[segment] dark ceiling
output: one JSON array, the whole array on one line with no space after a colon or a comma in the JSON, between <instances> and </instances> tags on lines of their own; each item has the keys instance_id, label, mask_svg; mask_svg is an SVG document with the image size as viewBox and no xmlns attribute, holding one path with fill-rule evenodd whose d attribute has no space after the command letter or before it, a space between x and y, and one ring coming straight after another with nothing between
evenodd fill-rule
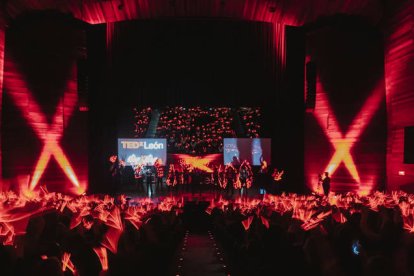
<instances>
[{"instance_id":1,"label":"dark ceiling","mask_svg":"<svg viewBox=\"0 0 414 276\"><path fill-rule=\"evenodd\" d=\"M379 24L387 12L401 0L3 0L1 5L4 17L14 18L22 14L42 10L55 10L72 15L77 18L92 24L138 19L178 17L214 17L271 22L277 22L289 25L298 26L315 21L321 17L339 14L344 14L361 16L374 25Z\"/></svg>"}]
</instances>

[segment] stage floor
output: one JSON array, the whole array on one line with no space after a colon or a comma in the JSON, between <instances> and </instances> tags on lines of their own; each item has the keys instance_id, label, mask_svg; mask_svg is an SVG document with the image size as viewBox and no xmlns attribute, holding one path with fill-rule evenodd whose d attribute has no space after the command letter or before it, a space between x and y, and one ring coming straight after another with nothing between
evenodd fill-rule
<instances>
[{"instance_id":1,"label":"stage floor","mask_svg":"<svg viewBox=\"0 0 414 276\"><path fill-rule=\"evenodd\" d=\"M181 187L167 187L163 186L162 188L157 190L153 187L156 185L152 185L152 190L145 187L140 189L132 186L124 187L121 190L117 191L116 195L124 195L131 198L153 198L151 199L163 198L171 196L178 197L183 197L187 201L209 201L209 200L221 197L228 199L235 199L240 197L259 198L263 196L263 194L268 193L263 189L253 187L247 190L234 189L232 190L227 190L210 186L211 185L201 185L195 188L190 186L184 185Z\"/></svg>"}]
</instances>

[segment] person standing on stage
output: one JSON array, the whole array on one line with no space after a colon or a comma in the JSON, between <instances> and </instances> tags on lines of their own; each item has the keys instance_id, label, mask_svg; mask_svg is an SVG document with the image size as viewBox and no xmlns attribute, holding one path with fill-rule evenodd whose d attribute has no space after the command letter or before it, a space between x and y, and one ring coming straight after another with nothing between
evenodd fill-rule
<instances>
[{"instance_id":1,"label":"person standing on stage","mask_svg":"<svg viewBox=\"0 0 414 276\"><path fill-rule=\"evenodd\" d=\"M237 171L238 171L241 165L240 161L237 156L233 156L233 158L231 164L233 168Z\"/></svg>"},{"instance_id":2,"label":"person standing on stage","mask_svg":"<svg viewBox=\"0 0 414 276\"><path fill-rule=\"evenodd\" d=\"M156 191L158 195L162 190L163 188L164 166L163 168L162 163L160 160L161 159L157 159L154 164L156 171Z\"/></svg>"},{"instance_id":3,"label":"person standing on stage","mask_svg":"<svg viewBox=\"0 0 414 276\"><path fill-rule=\"evenodd\" d=\"M214 192L216 192L218 191L220 186L219 185L219 175L220 171L219 166L215 165L213 168L212 177L212 184Z\"/></svg>"},{"instance_id":4,"label":"person standing on stage","mask_svg":"<svg viewBox=\"0 0 414 276\"><path fill-rule=\"evenodd\" d=\"M324 177L322 181L322 185L324 192L325 195L328 195L330 191L330 187L331 177L330 179L329 174L330 173L326 172L324 173Z\"/></svg>"},{"instance_id":5,"label":"person standing on stage","mask_svg":"<svg viewBox=\"0 0 414 276\"><path fill-rule=\"evenodd\" d=\"M316 191L317 194L322 194L323 192L322 183L323 185L323 174L321 173L318 174L318 179Z\"/></svg>"},{"instance_id":6,"label":"person standing on stage","mask_svg":"<svg viewBox=\"0 0 414 276\"><path fill-rule=\"evenodd\" d=\"M150 164L147 164L146 168L145 169L146 180L147 192L149 196L151 196L153 195L152 182L152 172Z\"/></svg>"},{"instance_id":7,"label":"person standing on stage","mask_svg":"<svg viewBox=\"0 0 414 276\"><path fill-rule=\"evenodd\" d=\"M261 156L260 161L260 169L257 175L256 176L256 183L258 183L259 189L259 193L262 194L266 192L266 187L269 183L270 182L267 178L269 172L269 168L267 163L264 159L263 156Z\"/></svg>"},{"instance_id":8,"label":"person standing on stage","mask_svg":"<svg viewBox=\"0 0 414 276\"><path fill-rule=\"evenodd\" d=\"M244 196L243 195L247 196L248 194L248 190L251 186L252 182L252 178L253 174L251 170L250 164L245 159L241 165L239 171L239 177L241 185L240 192L241 195Z\"/></svg>"},{"instance_id":9,"label":"person standing on stage","mask_svg":"<svg viewBox=\"0 0 414 276\"><path fill-rule=\"evenodd\" d=\"M177 189L179 192L180 193L183 191L184 187L184 169L183 162L180 162L177 167L175 171L176 175L177 185Z\"/></svg>"},{"instance_id":10,"label":"person standing on stage","mask_svg":"<svg viewBox=\"0 0 414 276\"><path fill-rule=\"evenodd\" d=\"M170 164L169 167L168 176L167 174L166 182L169 192L171 192L173 187L177 184L176 180L176 176L174 164Z\"/></svg>"},{"instance_id":11,"label":"person standing on stage","mask_svg":"<svg viewBox=\"0 0 414 276\"><path fill-rule=\"evenodd\" d=\"M143 174L142 176L143 169L142 165L138 164L134 166L134 174L135 182L137 187L137 191L140 192L144 192L143 181Z\"/></svg>"},{"instance_id":12,"label":"person standing on stage","mask_svg":"<svg viewBox=\"0 0 414 276\"><path fill-rule=\"evenodd\" d=\"M225 171L226 185L227 195L233 196L234 190L234 185L236 181L235 181L237 177L237 172L236 170L230 162L227 166L226 164Z\"/></svg>"},{"instance_id":13,"label":"person standing on stage","mask_svg":"<svg viewBox=\"0 0 414 276\"><path fill-rule=\"evenodd\" d=\"M281 182L283 174L284 174L284 170L279 170L278 168L274 168L272 175L273 184L271 189L273 194L281 194L282 190L282 182Z\"/></svg>"},{"instance_id":14,"label":"person standing on stage","mask_svg":"<svg viewBox=\"0 0 414 276\"><path fill-rule=\"evenodd\" d=\"M186 192L190 192L190 186L192 182L191 177L191 169L188 165L184 167L184 180L185 190Z\"/></svg>"}]
</instances>

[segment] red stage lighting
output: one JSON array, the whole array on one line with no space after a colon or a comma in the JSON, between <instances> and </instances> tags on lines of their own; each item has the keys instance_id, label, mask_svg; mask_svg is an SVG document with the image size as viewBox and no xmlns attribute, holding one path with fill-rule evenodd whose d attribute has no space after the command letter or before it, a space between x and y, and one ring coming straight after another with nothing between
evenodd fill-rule
<instances>
[{"instance_id":1,"label":"red stage lighting","mask_svg":"<svg viewBox=\"0 0 414 276\"><path fill-rule=\"evenodd\" d=\"M53 156L70 181L75 187L74 193L81 194L85 191L86 187L82 187L68 159L59 142L63 134L65 126L63 120L69 120L74 111L77 103L78 97L76 89L76 81L69 79L67 83L65 92L57 107L51 124L47 121L46 117L42 112L40 107L33 97L32 93L28 89L23 77L18 70L13 62L8 62L6 76L3 81L8 93L26 120L43 144L43 148L33 171L31 180L29 186L29 190L34 190L45 170L52 156Z\"/></svg>"},{"instance_id":2,"label":"red stage lighting","mask_svg":"<svg viewBox=\"0 0 414 276\"><path fill-rule=\"evenodd\" d=\"M191 170L195 168L208 173L214 172L213 171L208 165L213 162L219 159L222 156L219 154L211 154L200 156L194 156L186 154L177 154L177 156L183 163L191 168Z\"/></svg>"},{"instance_id":3,"label":"red stage lighting","mask_svg":"<svg viewBox=\"0 0 414 276\"><path fill-rule=\"evenodd\" d=\"M360 111L356 116L348 129L347 133L344 135L341 131L333 109L331 107L323 87L319 79L317 81L317 97L316 101L319 106L315 109L314 115L335 150L325 169L332 176L342 162L350 174L357 184L361 184L361 179L352 154L351 151L353 147L359 140L361 135L368 125L376 112L379 108L384 95L382 86L379 82L370 96L366 101ZM369 183L369 191L375 183ZM363 190L366 193L367 186Z\"/></svg>"}]
</instances>

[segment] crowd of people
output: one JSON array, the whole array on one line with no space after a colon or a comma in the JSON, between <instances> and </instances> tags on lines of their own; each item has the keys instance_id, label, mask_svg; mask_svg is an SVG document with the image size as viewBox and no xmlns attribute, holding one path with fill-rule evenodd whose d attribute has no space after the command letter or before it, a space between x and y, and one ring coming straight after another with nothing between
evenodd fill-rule
<instances>
[{"instance_id":1,"label":"crowd of people","mask_svg":"<svg viewBox=\"0 0 414 276\"><path fill-rule=\"evenodd\" d=\"M233 119L230 108L221 107L215 108L208 108L194 107L186 108L179 106L177 107L166 108L162 110L157 129L157 137L163 137L167 138L168 147L170 152L191 153L209 153L222 152L223 146L223 138L228 137L235 137L235 133L232 126Z\"/></svg>"},{"instance_id":2,"label":"crowd of people","mask_svg":"<svg viewBox=\"0 0 414 276\"><path fill-rule=\"evenodd\" d=\"M252 138L259 138L261 135L261 112L260 108L242 107L238 109L239 116L242 122L243 127L247 137Z\"/></svg>"},{"instance_id":3,"label":"crowd of people","mask_svg":"<svg viewBox=\"0 0 414 276\"><path fill-rule=\"evenodd\" d=\"M368 196L363 196L353 193L338 195L331 193L327 196L318 194L302 195L295 194L267 195L258 197L227 199L221 195L210 199L205 211L210 217L212 230L229 258L232 274L239 275L307 274L312 275L414 275L414 195L399 191L391 193L376 192ZM182 221L186 203L182 197L167 197L159 200L128 198L122 195L116 198L106 195L73 197L56 193L50 193L43 186L39 191L27 193L0 192L0 270L2 275L132 275L138 273L146 275L165 275L169 273L168 267L185 231Z\"/></svg>"},{"instance_id":4,"label":"crowd of people","mask_svg":"<svg viewBox=\"0 0 414 276\"><path fill-rule=\"evenodd\" d=\"M134 137L140 138L144 136L148 130L149 124L151 120L151 115L152 111L151 107L146 107L148 108L141 109L133 108L134 118Z\"/></svg>"},{"instance_id":5,"label":"crowd of people","mask_svg":"<svg viewBox=\"0 0 414 276\"><path fill-rule=\"evenodd\" d=\"M124 196L115 198L108 196L84 196L76 197L48 192L43 188L38 192L17 194L12 192L0 193L0 274L5 276L10 275L133 275L165 275L169 273L168 266L159 264L168 264L172 258L185 230L182 223L183 200L176 198L165 198L159 201L148 199L129 199Z\"/></svg>"},{"instance_id":6,"label":"crowd of people","mask_svg":"<svg viewBox=\"0 0 414 276\"><path fill-rule=\"evenodd\" d=\"M360 196L356 194L336 195L332 193L328 196L316 194L309 195L283 194L279 196L266 195L263 199L248 199L226 200L222 198L212 201L206 211L211 217L215 235L222 244L230 260L232 272L237 275L311 275L414 275L414 243L414 195L398 192L387 194L377 192L369 196Z\"/></svg>"},{"instance_id":7,"label":"crowd of people","mask_svg":"<svg viewBox=\"0 0 414 276\"><path fill-rule=\"evenodd\" d=\"M236 137L234 121L234 115L239 116L242 129L245 133L245 137L252 138L260 137L261 131L261 113L260 108L243 107L235 109L226 107L213 107L209 108L195 107L187 108L180 106L174 107L159 108L160 116L156 132L156 137L167 138L169 152L176 153L202 154L211 153L218 153L223 151L223 138L232 138ZM134 137L144 137L147 131L151 118L152 109L149 107L142 109L134 108Z\"/></svg>"}]
</instances>

